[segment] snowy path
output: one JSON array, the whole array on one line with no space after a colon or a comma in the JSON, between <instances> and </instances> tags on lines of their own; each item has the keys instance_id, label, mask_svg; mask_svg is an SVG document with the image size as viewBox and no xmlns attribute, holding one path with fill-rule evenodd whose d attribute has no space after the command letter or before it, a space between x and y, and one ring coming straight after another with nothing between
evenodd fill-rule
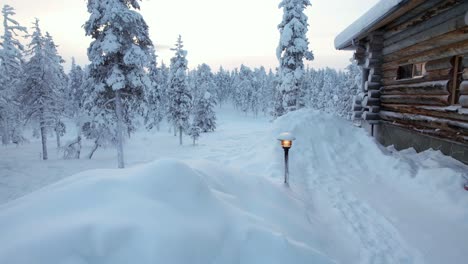
<instances>
[{"instance_id":1,"label":"snowy path","mask_svg":"<svg viewBox=\"0 0 468 264\"><path fill-rule=\"evenodd\" d=\"M414 249L410 248L400 235L397 229L388 220L383 217L366 202L358 199L353 193L352 189L345 187L351 185L352 177L349 175L361 175L364 173L371 173L364 168L358 167L354 168L346 166L335 166L335 164L340 164L344 160L349 159L349 156L343 157L341 153L343 149L330 149L330 145L326 142L321 142L315 145L321 156L320 162L310 164L304 177L312 177L308 179L310 191L327 198L339 217L348 228L352 235L356 236L361 244L359 253L360 257L359 263L366 263L370 264L375 263L389 264L398 263L416 263L417 253ZM317 156L309 154L305 159L312 160L316 159Z\"/></svg>"}]
</instances>

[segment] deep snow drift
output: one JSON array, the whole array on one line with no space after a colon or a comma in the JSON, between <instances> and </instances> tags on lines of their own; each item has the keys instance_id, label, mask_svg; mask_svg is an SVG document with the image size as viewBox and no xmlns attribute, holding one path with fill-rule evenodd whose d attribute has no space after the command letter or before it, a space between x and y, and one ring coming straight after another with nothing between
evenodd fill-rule
<instances>
[{"instance_id":1,"label":"deep snow drift","mask_svg":"<svg viewBox=\"0 0 468 264\"><path fill-rule=\"evenodd\" d=\"M189 165L178 161L170 160L160 160L149 164L124 170L100 170L81 173L1 207L0 220L0 263L7 263L155 263L333 263L311 247L316 239L313 235L313 225L302 216L303 206L285 195L283 188L264 178L242 176L232 171L217 168L216 164L200 162Z\"/></svg>"},{"instance_id":2,"label":"deep snow drift","mask_svg":"<svg viewBox=\"0 0 468 264\"><path fill-rule=\"evenodd\" d=\"M93 170L80 173L13 201L0 206L0 263L297 263L446 263L465 263L468 247L468 192L464 191L462 174L468 171L466 166L433 150L418 154L410 150L400 152L380 147L360 129L336 117L302 109L281 118L271 125L263 120L254 120L230 114L221 115L218 132L205 135L203 144L196 147L173 148L169 153L157 152L175 159L162 159L123 170ZM283 131L291 131L297 138L290 153L290 187L282 185L282 151L275 137ZM147 144L141 144L135 153L142 161L151 157L142 150ZM152 143L163 136L147 134Z\"/></svg>"}]
</instances>

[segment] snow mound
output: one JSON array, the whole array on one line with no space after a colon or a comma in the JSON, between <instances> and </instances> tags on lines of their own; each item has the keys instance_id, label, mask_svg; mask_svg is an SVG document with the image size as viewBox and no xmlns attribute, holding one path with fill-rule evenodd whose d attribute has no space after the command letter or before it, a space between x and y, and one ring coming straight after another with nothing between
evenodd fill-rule
<instances>
[{"instance_id":1,"label":"snow mound","mask_svg":"<svg viewBox=\"0 0 468 264\"><path fill-rule=\"evenodd\" d=\"M335 263L316 249L320 243L319 238L310 237L314 232L309 221L300 212L303 205L295 199L284 196L284 187L261 177L244 176L238 172L221 168L217 165L202 161L188 163L172 160L160 160L145 165L123 170L94 170L78 174L0 207L0 263L64 263L68 264L89 263L103 264L134 263Z\"/></svg>"}]
</instances>

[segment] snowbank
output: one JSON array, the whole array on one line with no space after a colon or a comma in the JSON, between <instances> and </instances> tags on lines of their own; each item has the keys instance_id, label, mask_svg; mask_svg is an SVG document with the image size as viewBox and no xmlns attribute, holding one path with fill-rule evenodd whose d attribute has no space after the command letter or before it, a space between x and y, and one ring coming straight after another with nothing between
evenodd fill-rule
<instances>
[{"instance_id":1,"label":"snowbank","mask_svg":"<svg viewBox=\"0 0 468 264\"><path fill-rule=\"evenodd\" d=\"M146 165L124 170L95 170L78 174L0 207L0 263L91 263L108 264L125 263L335 263L313 248L321 242L314 235L313 224L301 213L304 205L296 200L285 195L284 187L261 177L245 176L235 171L220 168L217 164L199 161L189 164L173 160L160 160Z\"/></svg>"}]
</instances>

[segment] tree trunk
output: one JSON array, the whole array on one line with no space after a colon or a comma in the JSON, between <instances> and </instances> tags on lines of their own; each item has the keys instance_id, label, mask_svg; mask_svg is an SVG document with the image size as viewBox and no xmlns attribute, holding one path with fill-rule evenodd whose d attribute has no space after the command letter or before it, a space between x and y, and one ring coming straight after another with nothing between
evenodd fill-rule
<instances>
[{"instance_id":1,"label":"tree trunk","mask_svg":"<svg viewBox=\"0 0 468 264\"><path fill-rule=\"evenodd\" d=\"M56 133L56 138L57 146L58 150L61 146L61 142L60 135L57 131Z\"/></svg>"},{"instance_id":2,"label":"tree trunk","mask_svg":"<svg viewBox=\"0 0 468 264\"><path fill-rule=\"evenodd\" d=\"M123 111L122 102L120 96L120 91L116 91L115 104L115 108L117 120L116 128L117 146L117 150L118 168L124 168L124 162L123 141Z\"/></svg>"},{"instance_id":3,"label":"tree trunk","mask_svg":"<svg viewBox=\"0 0 468 264\"><path fill-rule=\"evenodd\" d=\"M197 145L196 144L196 140L194 136L193 141L193 146Z\"/></svg>"},{"instance_id":4,"label":"tree trunk","mask_svg":"<svg viewBox=\"0 0 468 264\"><path fill-rule=\"evenodd\" d=\"M47 146L47 131L44 120L43 122L42 120L40 123L41 138L42 144L42 158L43 160L47 160L48 159Z\"/></svg>"},{"instance_id":5,"label":"tree trunk","mask_svg":"<svg viewBox=\"0 0 468 264\"><path fill-rule=\"evenodd\" d=\"M177 130L178 130L176 125L174 123L174 136L177 136Z\"/></svg>"},{"instance_id":6,"label":"tree trunk","mask_svg":"<svg viewBox=\"0 0 468 264\"><path fill-rule=\"evenodd\" d=\"M93 156L95 152L98 148L99 146L99 142L98 144L99 139L96 139L95 142L95 144L93 148L89 154L88 157L88 159L92 159Z\"/></svg>"},{"instance_id":7,"label":"tree trunk","mask_svg":"<svg viewBox=\"0 0 468 264\"><path fill-rule=\"evenodd\" d=\"M8 145L10 141L9 132L9 128L8 121L5 120L2 125L2 137L1 135L2 140L2 144L4 145Z\"/></svg>"},{"instance_id":8,"label":"tree trunk","mask_svg":"<svg viewBox=\"0 0 468 264\"><path fill-rule=\"evenodd\" d=\"M179 129L179 135L180 145L184 144L183 143L182 138L182 129L183 131L182 126L180 126Z\"/></svg>"}]
</instances>

